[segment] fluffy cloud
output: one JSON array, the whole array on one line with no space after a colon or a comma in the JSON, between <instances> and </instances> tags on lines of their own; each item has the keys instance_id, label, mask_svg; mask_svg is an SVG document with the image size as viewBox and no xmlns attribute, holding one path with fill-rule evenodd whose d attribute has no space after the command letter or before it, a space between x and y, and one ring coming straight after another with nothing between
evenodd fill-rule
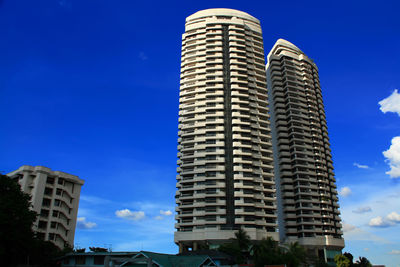
<instances>
[{"instance_id":1,"label":"fluffy cloud","mask_svg":"<svg viewBox=\"0 0 400 267\"><path fill-rule=\"evenodd\" d=\"M383 113L390 112L394 112L398 114L400 117L400 93L399 95L397 88L390 96L382 100L378 103L380 105L380 109Z\"/></svg>"},{"instance_id":2,"label":"fluffy cloud","mask_svg":"<svg viewBox=\"0 0 400 267\"><path fill-rule=\"evenodd\" d=\"M348 187L344 187L339 191L339 195L343 197L347 197L348 196L352 193L350 188Z\"/></svg>"},{"instance_id":3,"label":"fluffy cloud","mask_svg":"<svg viewBox=\"0 0 400 267\"><path fill-rule=\"evenodd\" d=\"M351 211L354 213L362 214L367 212L371 212L372 210L372 208L368 206L364 206L366 207L360 207L355 210Z\"/></svg>"},{"instance_id":4,"label":"fluffy cloud","mask_svg":"<svg viewBox=\"0 0 400 267\"><path fill-rule=\"evenodd\" d=\"M162 220L165 218L159 215L157 216L155 216L154 219L157 220Z\"/></svg>"},{"instance_id":5,"label":"fluffy cloud","mask_svg":"<svg viewBox=\"0 0 400 267\"><path fill-rule=\"evenodd\" d=\"M400 255L400 250L392 250L392 251L387 254L397 255Z\"/></svg>"},{"instance_id":6,"label":"fluffy cloud","mask_svg":"<svg viewBox=\"0 0 400 267\"><path fill-rule=\"evenodd\" d=\"M389 175L390 175L391 178L399 178L400 176L400 136L397 136L392 139L390 148L387 150L383 152L383 154L390 166L391 170L385 173Z\"/></svg>"},{"instance_id":7,"label":"fluffy cloud","mask_svg":"<svg viewBox=\"0 0 400 267\"><path fill-rule=\"evenodd\" d=\"M128 209L124 209L122 210L118 210L115 212L116 216L120 218L127 219L135 221L141 220L145 218L145 213L142 211L131 211Z\"/></svg>"},{"instance_id":8,"label":"fluffy cloud","mask_svg":"<svg viewBox=\"0 0 400 267\"><path fill-rule=\"evenodd\" d=\"M167 216L173 215L171 214L173 213L169 210L163 211L165 210L160 210L160 214Z\"/></svg>"},{"instance_id":9,"label":"fluffy cloud","mask_svg":"<svg viewBox=\"0 0 400 267\"><path fill-rule=\"evenodd\" d=\"M79 229L91 229L97 226L97 224L93 222L88 222L85 217L78 217L77 219L77 223L76 227Z\"/></svg>"},{"instance_id":10,"label":"fluffy cloud","mask_svg":"<svg viewBox=\"0 0 400 267\"><path fill-rule=\"evenodd\" d=\"M369 223L368 225L374 227L387 227L391 225L386 221L385 222L381 216L377 216L379 217L372 218Z\"/></svg>"},{"instance_id":11,"label":"fluffy cloud","mask_svg":"<svg viewBox=\"0 0 400 267\"><path fill-rule=\"evenodd\" d=\"M400 214L399 214L395 212L392 212L389 214L384 218L383 218L380 216L370 219L369 226L376 227L386 227L393 226L400 223Z\"/></svg>"},{"instance_id":12,"label":"fluffy cloud","mask_svg":"<svg viewBox=\"0 0 400 267\"><path fill-rule=\"evenodd\" d=\"M397 223L400 223L400 214L396 213L397 212L393 212L389 214L389 216L388 214L386 218L390 221Z\"/></svg>"},{"instance_id":13,"label":"fluffy cloud","mask_svg":"<svg viewBox=\"0 0 400 267\"><path fill-rule=\"evenodd\" d=\"M369 166L367 165L362 165L358 163L357 164L356 162L352 164L358 168L363 169L369 169Z\"/></svg>"}]
</instances>

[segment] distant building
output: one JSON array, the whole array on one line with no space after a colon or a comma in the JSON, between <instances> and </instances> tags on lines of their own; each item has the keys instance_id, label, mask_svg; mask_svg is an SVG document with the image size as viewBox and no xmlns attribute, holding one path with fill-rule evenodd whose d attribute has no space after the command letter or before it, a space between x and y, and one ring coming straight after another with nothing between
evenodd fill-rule
<instances>
[{"instance_id":1,"label":"distant building","mask_svg":"<svg viewBox=\"0 0 400 267\"><path fill-rule=\"evenodd\" d=\"M60 259L62 267L76 266L87 267L98 267L100 266L109 267L113 266L136 267L150 266L155 267L165 267L186 266L194 267L217 266L217 265L208 255L188 255L184 256L180 255L166 254L143 251L138 252L103 252L69 253Z\"/></svg>"},{"instance_id":2,"label":"distant building","mask_svg":"<svg viewBox=\"0 0 400 267\"><path fill-rule=\"evenodd\" d=\"M6 175L17 180L21 186L22 191L31 195L32 209L38 213L39 215L33 229L40 239L51 241L61 249L68 245L74 246L74 238L81 187L85 183L79 177L59 171L53 171L48 168L40 166L35 167L25 165L16 170Z\"/></svg>"},{"instance_id":3,"label":"distant building","mask_svg":"<svg viewBox=\"0 0 400 267\"><path fill-rule=\"evenodd\" d=\"M333 169L333 165L318 71L316 64L293 44L283 39L279 39L268 55L267 76L270 106L272 137L274 152L274 166L277 191L278 213L280 241L284 243L297 242L308 250L309 254L317 256L334 265L333 257L340 253L344 246L344 242L336 187Z\"/></svg>"}]
</instances>

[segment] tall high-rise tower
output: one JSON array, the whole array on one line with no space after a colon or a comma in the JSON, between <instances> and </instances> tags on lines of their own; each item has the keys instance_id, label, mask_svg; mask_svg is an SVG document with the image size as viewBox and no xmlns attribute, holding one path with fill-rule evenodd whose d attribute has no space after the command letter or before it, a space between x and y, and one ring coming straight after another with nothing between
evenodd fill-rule
<instances>
[{"instance_id":1,"label":"tall high-rise tower","mask_svg":"<svg viewBox=\"0 0 400 267\"><path fill-rule=\"evenodd\" d=\"M209 9L195 13L187 18L182 43L181 77L180 94L177 191L176 198L177 207L175 241L180 247L180 252L190 248L196 249L200 244L217 245L233 237L236 230L242 227L254 241L270 236L278 240L275 190L273 174L273 159L269 120L265 64L262 34L259 21L246 13L230 9Z\"/></svg>"},{"instance_id":2,"label":"tall high-rise tower","mask_svg":"<svg viewBox=\"0 0 400 267\"><path fill-rule=\"evenodd\" d=\"M275 174L277 190L279 228L281 242L292 242L297 241L308 249L329 261L339 251L344 247L336 188L324 109L317 67L303 52L294 45L287 41L279 39L274 46L268 56L267 74L269 98L271 103L271 120L274 150Z\"/></svg>"}]
</instances>

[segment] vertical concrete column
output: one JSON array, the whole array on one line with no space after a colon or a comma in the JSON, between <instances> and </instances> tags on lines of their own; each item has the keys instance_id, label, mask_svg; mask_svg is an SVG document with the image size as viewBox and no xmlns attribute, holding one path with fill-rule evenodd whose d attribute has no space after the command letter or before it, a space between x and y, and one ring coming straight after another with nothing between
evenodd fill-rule
<instances>
[{"instance_id":1,"label":"vertical concrete column","mask_svg":"<svg viewBox=\"0 0 400 267\"><path fill-rule=\"evenodd\" d=\"M22 191L26 192L30 192L27 190L29 189L29 185L31 182L30 172L24 172L23 175L23 177L19 182L21 186Z\"/></svg>"}]
</instances>

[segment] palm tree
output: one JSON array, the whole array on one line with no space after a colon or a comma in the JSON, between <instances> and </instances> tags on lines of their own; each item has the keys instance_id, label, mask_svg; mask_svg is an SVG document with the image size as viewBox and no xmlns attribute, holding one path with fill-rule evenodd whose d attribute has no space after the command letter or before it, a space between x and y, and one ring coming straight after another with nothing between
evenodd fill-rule
<instances>
[{"instance_id":1,"label":"palm tree","mask_svg":"<svg viewBox=\"0 0 400 267\"><path fill-rule=\"evenodd\" d=\"M246 263L247 263L250 257L250 252L249 254L251 243L250 237L246 232L246 231L240 228L236 233L235 231L235 237L231 239L231 242L220 246L219 250L230 255L235 259L235 263L241 264Z\"/></svg>"},{"instance_id":2,"label":"palm tree","mask_svg":"<svg viewBox=\"0 0 400 267\"><path fill-rule=\"evenodd\" d=\"M284 255L285 262L285 264L286 262L288 267L295 267L303 265L307 264L306 263L306 252L304 248L297 242L292 243L288 245L290 246L285 246L286 252Z\"/></svg>"},{"instance_id":3,"label":"palm tree","mask_svg":"<svg viewBox=\"0 0 400 267\"><path fill-rule=\"evenodd\" d=\"M246 231L241 228L235 233L235 237L234 239L237 243L241 251L248 251L249 248L251 244L250 237L247 233Z\"/></svg>"},{"instance_id":4,"label":"palm tree","mask_svg":"<svg viewBox=\"0 0 400 267\"><path fill-rule=\"evenodd\" d=\"M278 243L275 241L270 237L266 238L268 239L264 239L259 242L253 246L252 253L254 258L254 262L256 266L264 266L268 264L281 264L283 263L282 254L278 246Z\"/></svg>"}]
</instances>

